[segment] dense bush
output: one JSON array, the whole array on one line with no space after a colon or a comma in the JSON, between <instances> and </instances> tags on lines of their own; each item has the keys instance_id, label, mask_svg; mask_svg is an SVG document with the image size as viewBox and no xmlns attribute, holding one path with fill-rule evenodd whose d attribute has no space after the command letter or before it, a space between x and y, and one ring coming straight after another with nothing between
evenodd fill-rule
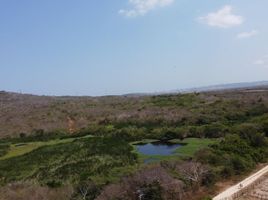
<instances>
[{"instance_id":1,"label":"dense bush","mask_svg":"<svg viewBox=\"0 0 268 200\"><path fill-rule=\"evenodd\" d=\"M162 196L162 188L159 182L155 181L153 182L148 184L144 184L141 188L140 190L140 194L139 194L141 199L144 200L149 200L147 199L154 200L164 200Z\"/></svg>"},{"instance_id":2,"label":"dense bush","mask_svg":"<svg viewBox=\"0 0 268 200\"><path fill-rule=\"evenodd\" d=\"M0 142L0 157L5 155L8 151L10 147L9 145L4 143L2 145Z\"/></svg>"},{"instance_id":3,"label":"dense bush","mask_svg":"<svg viewBox=\"0 0 268 200\"><path fill-rule=\"evenodd\" d=\"M112 138L88 138L86 139L78 139L73 142L49 146L42 147L22 156L12 158L0 161L0 179L2 183L7 183L12 181L16 181L28 179L36 179L40 182L48 185L54 187L60 186L62 183L70 181L75 182L92 177L104 177L112 175L112 169L135 164L137 157L132 151L132 147L126 142Z\"/></svg>"},{"instance_id":4,"label":"dense bush","mask_svg":"<svg viewBox=\"0 0 268 200\"><path fill-rule=\"evenodd\" d=\"M232 134L228 135L218 144L212 145L211 149L207 149L199 151L196 156L197 159L204 163L208 163L213 166L218 167L216 168L221 169L219 173L222 176L226 177L237 174L241 174L251 169L258 163L267 161L268 155L268 143L267 138L265 138L264 134L257 133L253 133L249 135L245 133L243 134Z\"/></svg>"},{"instance_id":5,"label":"dense bush","mask_svg":"<svg viewBox=\"0 0 268 200\"><path fill-rule=\"evenodd\" d=\"M63 131L59 131L45 132L44 130L40 129L36 130L29 134L21 133L20 132L19 137L9 138L11 137L0 139L0 143L8 143L6 142L15 143L23 143L28 142L43 141L47 141L51 140L60 139L71 137L75 137L73 135L69 135L65 132Z\"/></svg>"}]
</instances>

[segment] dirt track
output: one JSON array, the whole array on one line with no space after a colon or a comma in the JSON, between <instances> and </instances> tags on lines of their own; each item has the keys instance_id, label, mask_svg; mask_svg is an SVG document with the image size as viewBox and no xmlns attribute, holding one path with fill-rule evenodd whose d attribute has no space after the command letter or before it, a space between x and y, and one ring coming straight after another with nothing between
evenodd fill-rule
<instances>
[{"instance_id":1,"label":"dirt track","mask_svg":"<svg viewBox=\"0 0 268 200\"><path fill-rule=\"evenodd\" d=\"M229 188L212 199L215 200L232 200L236 196L242 191L249 187L262 177L268 174L268 165L256 173L247 178L241 182ZM265 179L264 181L266 181Z\"/></svg>"},{"instance_id":2,"label":"dirt track","mask_svg":"<svg viewBox=\"0 0 268 200\"><path fill-rule=\"evenodd\" d=\"M238 200L268 200L268 174L264 179L251 190L242 195Z\"/></svg>"}]
</instances>

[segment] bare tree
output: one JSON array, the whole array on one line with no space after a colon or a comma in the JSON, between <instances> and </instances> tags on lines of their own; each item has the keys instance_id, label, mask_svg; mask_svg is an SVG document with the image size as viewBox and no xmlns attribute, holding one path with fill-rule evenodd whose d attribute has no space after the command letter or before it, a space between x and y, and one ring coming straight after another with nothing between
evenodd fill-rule
<instances>
[{"instance_id":1,"label":"bare tree","mask_svg":"<svg viewBox=\"0 0 268 200\"><path fill-rule=\"evenodd\" d=\"M154 183L158 183L161 188L161 194L163 199L184 200L184 186L183 182L174 178L162 167L158 165L154 165L156 166L151 166L143 169L131 176L123 178L119 184L115 184L108 186L103 190L101 194L96 200L107 200L113 197L118 199L131 200L144 199L145 194L144 192L150 185Z\"/></svg>"},{"instance_id":2,"label":"bare tree","mask_svg":"<svg viewBox=\"0 0 268 200\"><path fill-rule=\"evenodd\" d=\"M205 166L200 163L196 162L192 161L194 162L185 162L181 164L177 167L179 172L183 177L185 180L190 182L195 188L196 190L196 187L199 187L205 175L209 172L206 166Z\"/></svg>"},{"instance_id":3,"label":"bare tree","mask_svg":"<svg viewBox=\"0 0 268 200\"><path fill-rule=\"evenodd\" d=\"M97 189L95 184L91 181L87 181L80 183L77 187L77 191L81 196L83 200L86 200L88 196L91 196L97 193Z\"/></svg>"}]
</instances>

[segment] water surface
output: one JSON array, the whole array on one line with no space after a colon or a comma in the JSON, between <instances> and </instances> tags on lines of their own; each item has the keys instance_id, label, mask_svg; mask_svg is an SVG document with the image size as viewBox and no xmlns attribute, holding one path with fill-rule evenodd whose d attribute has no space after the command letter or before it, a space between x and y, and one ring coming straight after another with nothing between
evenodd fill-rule
<instances>
[{"instance_id":1,"label":"water surface","mask_svg":"<svg viewBox=\"0 0 268 200\"><path fill-rule=\"evenodd\" d=\"M177 144L169 142L152 142L154 143L142 144L137 144L136 146L139 153L146 155L158 155L167 156L173 154L176 149L182 146L181 144Z\"/></svg>"}]
</instances>

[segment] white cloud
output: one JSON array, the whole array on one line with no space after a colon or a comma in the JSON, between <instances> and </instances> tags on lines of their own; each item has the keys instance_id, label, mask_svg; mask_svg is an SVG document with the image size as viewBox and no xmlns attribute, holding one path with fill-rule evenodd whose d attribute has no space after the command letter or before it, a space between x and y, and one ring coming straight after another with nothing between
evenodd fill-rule
<instances>
[{"instance_id":1,"label":"white cloud","mask_svg":"<svg viewBox=\"0 0 268 200\"><path fill-rule=\"evenodd\" d=\"M164 7L170 5L175 1L173 0L129 0L129 3L132 7L132 9L123 9L119 10L119 14L121 14L127 17L132 17L143 16L147 14L150 11L160 7Z\"/></svg>"},{"instance_id":2,"label":"white cloud","mask_svg":"<svg viewBox=\"0 0 268 200\"><path fill-rule=\"evenodd\" d=\"M255 65L261 66L267 68L268 68L268 55L263 56L262 58L258 59L255 61L254 62Z\"/></svg>"},{"instance_id":3,"label":"white cloud","mask_svg":"<svg viewBox=\"0 0 268 200\"><path fill-rule=\"evenodd\" d=\"M255 61L254 64L257 65L264 65L265 64L265 60L261 59L259 59Z\"/></svg>"},{"instance_id":4,"label":"white cloud","mask_svg":"<svg viewBox=\"0 0 268 200\"><path fill-rule=\"evenodd\" d=\"M242 16L236 15L232 13L233 9L232 6L228 5L227 5L215 12L210 13L205 16L197 18L200 20L200 21L206 23L207 25L222 28L228 28L240 25L244 22L244 18Z\"/></svg>"},{"instance_id":5,"label":"white cloud","mask_svg":"<svg viewBox=\"0 0 268 200\"><path fill-rule=\"evenodd\" d=\"M237 36L238 39L244 39L252 37L258 35L259 31L257 30L251 30L253 31L239 33Z\"/></svg>"}]
</instances>

